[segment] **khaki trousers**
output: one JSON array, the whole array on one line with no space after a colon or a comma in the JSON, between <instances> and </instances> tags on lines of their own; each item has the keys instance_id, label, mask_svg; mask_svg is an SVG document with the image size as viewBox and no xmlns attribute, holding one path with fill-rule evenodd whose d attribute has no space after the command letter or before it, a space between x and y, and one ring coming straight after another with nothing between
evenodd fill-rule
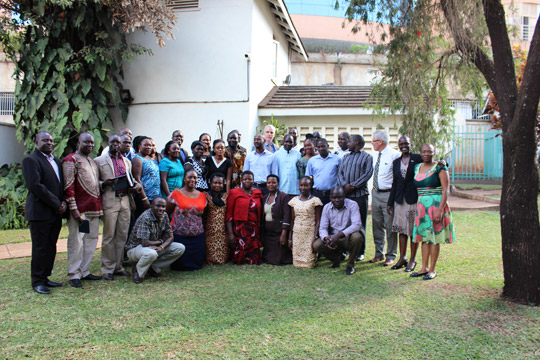
<instances>
[{"instance_id":1,"label":"khaki trousers","mask_svg":"<svg viewBox=\"0 0 540 360\"><path fill-rule=\"evenodd\" d=\"M181 257L185 250L185 246L180 243L173 242L163 250L159 252L148 247L144 247L140 245L127 251L129 259L137 263L136 268L140 278L143 278L151 265L155 272L160 273L165 268L169 266L180 257Z\"/></svg>"},{"instance_id":2,"label":"khaki trousers","mask_svg":"<svg viewBox=\"0 0 540 360\"><path fill-rule=\"evenodd\" d=\"M125 244L127 240L128 231L130 223L130 205L128 196L122 197L114 197L113 204L104 204L103 227L101 254L101 268L103 274L119 272L123 270L122 261Z\"/></svg>"},{"instance_id":3,"label":"khaki trousers","mask_svg":"<svg viewBox=\"0 0 540 360\"><path fill-rule=\"evenodd\" d=\"M90 274L90 265L97 245L99 232L99 217L86 217L90 223L90 232L87 234L79 232L79 222L71 217L68 221L68 226L69 234L67 244L68 266L68 280L80 279Z\"/></svg>"},{"instance_id":4,"label":"khaki trousers","mask_svg":"<svg viewBox=\"0 0 540 360\"><path fill-rule=\"evenodd\" d=\"M357 257L362 247L365 242L365 237L363 229L362 231L352 233L349 237L343 237L337 240L337 249L329 249L325 244L322 239L318 238L315 242L313 246L315 253L318 253L324 256L331 261L335 262L339 260L344 251L349 251L349 256L347 262L347 267L354 267L356 257Z\"/></svg>"},{"instance_id":5,"label":"khaki trousers","mask_svg":"<svg viewBox=\"0 0 540 360\"><path fill-rule=\"evenodd\" d=\"M397 234L391 231L392 228L393 218L387 211L387 202L391 192L380 192L373 190L372 193L372 228L375 247L376 252L374 257L382 258L384 253L384 247L386 241L386 253L385 255L387 260L395 260L397 253Z\"/></svg>"}]
</instances>

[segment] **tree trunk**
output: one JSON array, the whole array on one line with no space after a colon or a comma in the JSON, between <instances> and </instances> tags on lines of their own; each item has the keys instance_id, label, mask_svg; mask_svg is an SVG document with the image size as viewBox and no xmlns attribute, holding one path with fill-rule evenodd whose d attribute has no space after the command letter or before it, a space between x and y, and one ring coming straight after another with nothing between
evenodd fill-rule
<instances>
[{"instance_id":1,"label":"tree trunk","mask_svg":"<svg viewBox=\"0 0 540 360\"><path fill-rule=\"evenodd\" d=\"M504 133L503 142L504 173L503 178L503 186L500 210L504 280L503 297L519 302L540 305L540 230L537 199L538 195L538 171L534 160L536 148L534 139L529 138L534 135L534 126L521 126L514 129L518 131ZM523 119L522 111L518 111L514 121L530 123L535 123L537 119L534 115L528 119Z\"/></svg>"}]
</instances>

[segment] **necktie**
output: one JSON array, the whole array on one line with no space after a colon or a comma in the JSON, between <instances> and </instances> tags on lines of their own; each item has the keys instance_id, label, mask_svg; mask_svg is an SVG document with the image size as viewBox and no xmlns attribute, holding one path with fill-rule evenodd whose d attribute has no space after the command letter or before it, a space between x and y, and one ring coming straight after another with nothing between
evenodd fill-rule
<instances>
[{"instance_id":1,"label":"necktie","mask_svg":"<svg viewBox=\"0 0 540 360\"><path fill-rule=\"evenodd\" d=\"M380 161L382 153L380 151L378 157L374 171L374 175L373 186L376 191L380 190L379 189L378 180L378 176Z\"/></svg>"}]
</instances>

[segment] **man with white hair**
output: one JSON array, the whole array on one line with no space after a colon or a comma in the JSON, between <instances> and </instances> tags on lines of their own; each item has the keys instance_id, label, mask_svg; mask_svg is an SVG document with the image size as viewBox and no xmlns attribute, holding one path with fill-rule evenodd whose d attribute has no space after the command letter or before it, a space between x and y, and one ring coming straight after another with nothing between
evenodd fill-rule
<instances>
[{"instance_id":1,"label":"man with white hair","mask_svg":"<svg viewBox=\"0 0 540 360\"><path fill-rule=\"evenodd\" d=\"M397 255L397 238L396 233L391 232L393 217L387 211L387 205L393 180L393 161L400 156L399 152L388 147L389 136L384 130L376 130L372 136L372 144L374 152L373 157L374 164L372 200L372 228L376 252L374 258L370 260L371 264L381 261L386 257L386 260L383 265L388 266L392 265ZM385 237L387 247L386 254L384 254Z\"/></svg>"},{"instance_id":2,"label":"man with white hair","mask_svg":"<svg viewBox=\"0 0 540 360\"><path fill-rule=\"evenodd\" d=\"M272 125L266 125L264 129L264 133L265 143L264 145L265 149L272 153L275 153L279 148L279 146L273 142L276 132L276 128Z\"/></svg>"}]
</instances>

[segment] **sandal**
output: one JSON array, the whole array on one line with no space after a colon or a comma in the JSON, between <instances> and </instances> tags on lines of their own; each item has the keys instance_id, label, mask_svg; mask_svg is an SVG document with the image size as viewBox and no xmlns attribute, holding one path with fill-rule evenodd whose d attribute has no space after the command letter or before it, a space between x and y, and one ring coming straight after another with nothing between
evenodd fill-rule
<instances>
[{"instance_id":1,"label":"sandal","mask_svg":"<svg viewBox=\"0 0 540 360\"><path fill-rule=\"evenodd\" d=\"M407 266L408 265L408 261L405 260L405 261L400 264L399 262L395 265L391 267L391 270L395 270L400 269Z\"/></svg>"},{"instance_id":2,"label":"sandal","mask_svg":"<svg viewBox=\"0 0 540 360\"><path fill-rule=\"evenodd\" d=\"M415 261L411 263L409 263L409 264L404 271L405 272L410 272L414 271L415 267L416 269L417 262Z\"/></svg>"}]
</instances>

